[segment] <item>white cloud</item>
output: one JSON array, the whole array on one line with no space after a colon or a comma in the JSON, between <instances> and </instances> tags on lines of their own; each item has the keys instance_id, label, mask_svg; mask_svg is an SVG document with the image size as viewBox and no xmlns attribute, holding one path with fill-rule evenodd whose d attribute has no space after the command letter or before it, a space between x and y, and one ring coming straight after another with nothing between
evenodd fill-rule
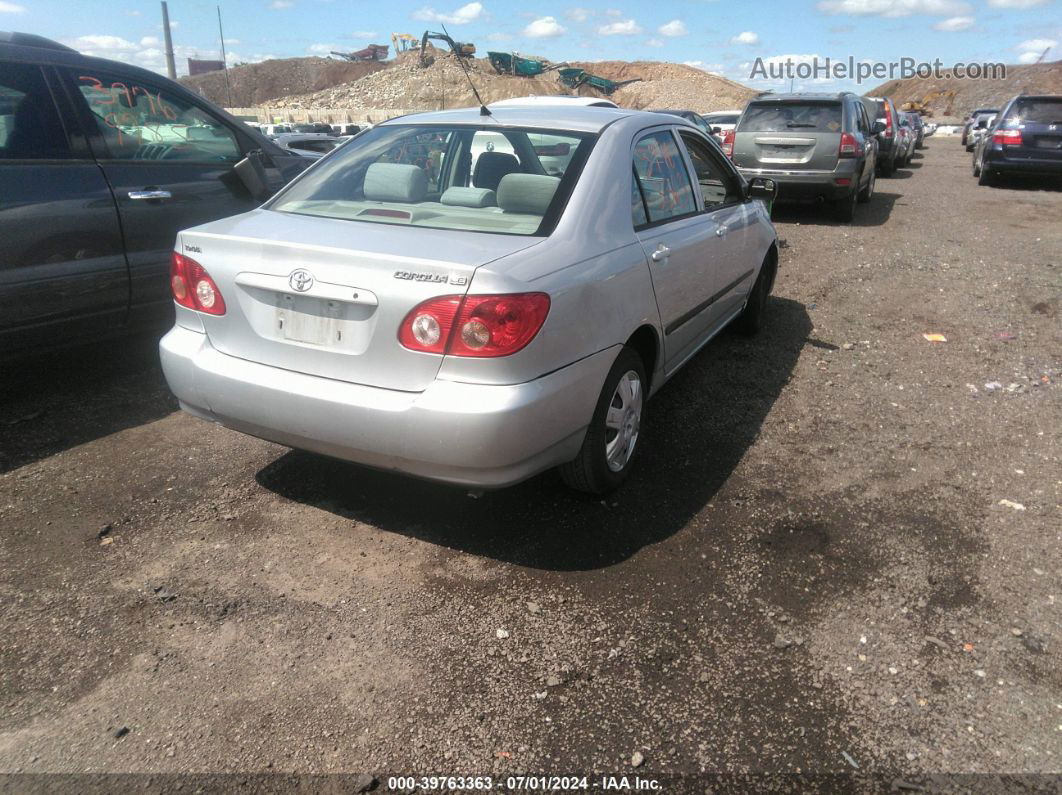
<instances>
[{"instance_id":1,"label":"white cloud","mask_svg":"<svg viewBox=\"0 0 1062 795\"><path fill-rule=\"evenodd\" d=\"M340 49L338 45L327 43L316 43L311 45L307 49L308 52L315 54L327 56L331 51Z\"/></svg>"},{"instance_id":2,"label":"white cloud","mask_svg":"<svg viewBox=\"0 0 1062 795\"><path fill-rule=\"evenodd\" d=\"M1000 8L1023 9L1034 7L1045 4L1048 0L988 0L988 5L994 7Z\"/></svg>"},{"instance_id":3,"label":"white cloud","mask_svg":"<svg viewBox=\"0 0 1062 795\"><path fill-rule=\"evenodd\" d=\"M374 39L378 35L376 31L354 31L349 34L349 38L356 39Z\"/></svg>"},{"instance_id":4,"label":"white cloud","mask_svg":"<svg viewBox=\"0 0 1062 795\"><path fill-rule=\"evenodd\" d=\"M619 18L623 16L623 13L620 9L610 8L605 11L606 16L610 18Z\"/></svg>"},{"instance_id":5,"label":"white cloud","mask_svg":"<svg viewBox=\"0 0 1062 795\"><path fill-rule=\"evenodd\" d=\"M721 75L724 71L724 65L720 63L706 63L701 60L691 60L689 61L684 61L683 64L692 67L714 74Z\"/></svg>"},{"instance_id":6,"label":"white cloud","mask_svg":"<svg viewBox=\"0 0 1062 795\"><path fill-rule=\"evenodd\" d=\"M238 38L225 38L223 42L227 45L239 45L241 42Z\"/></svg>"},{"instance_id":7,"label":"white cloud","mask_svg":"<svg viewBox=\"0 0 1062 795\"><path fill-rule=\"evenodd\" d=\"M145 36L140 39L140 46L146 48L159 46L160 42L158 38L154 36Z\"/></svg>"},{"instance_id":8,"label":"white cloud","mask_svg":"<svg viewBox=\"0 0 1062 795\"><path fill-rule=\"evenodd\" d=\"M662 39L658 38L650 38L645 42L646 46L655 47L662 47L665 43Z\"/></svg>"},{"instance_id":9,"label":"white cloud","mask_svg":"<svg viewBox=\"0 0 1062 795\"><path fill-rule=\"evenodd\" d=\"M957 32L967 30L974 26L975 22L975 18L971 16L956 16L942 20L934 25L935 30L947 32Z\"/></svg>"},{"instance_id":10,"label":"white cloud","mask_svg":"<svg viewBox=\"0 0 1062 795\"><path fill-rule=\"evenodd\" d=\"M63 41L85 55L96 55L104 51L124 53L133 52L140 49L137 44L117 36L94 34L81 36Z\"/></svg>"},{"instance_id":11,"label":"white cloud","mask_svg":"<svg viewBox=\"0 0 1062 795\"><path fill-rule=\"evenodd\" d=\"M487 34L486 39L492 42L505 42L509 41L513 38L510 34L499 32L494 32Z\"/></svg>"},{"instance_id":12,"label":"white cloud","mask_svg":"<svg viewBox=\"0 0 1062 795\"><path fill-rule=\"evenodd\" d=\"M845 14L861 16L904 17L916 14L923 14L935 16L956 16L968 14L970 10L970 5L962 0L821 0L817 5L819 10L829 14Z\"/></svg>"},{"instance_id":13,"label":"white cloud","mask_svg":"<svg viewBox=\"0 0 1062 795\"><path fill-rule=\"evenodd\" d=\"M675 19L661 26L656 31L661 35L667 37L680 37L688 35L688 31L684 22L679 19Z\"/></svg>"},{"instance_id":14,"label":"white cloud","mask_svg":"<svg viewBox=\"0 0 1062 795\"><path fill-rule=\"evenodd\" d=\"M598 33L603 36L622 35L634 35L642 33L642 29L632 18L611 23L598 28Z\"/></svg>"},{"instance_id":15,"label":"white cloud","mask_svg":"<svg viewBox=\"0 0 1062 795\"><path fill-rule=\"evenodd\" d=\"M1044 53L1044 51L1055 48L1058 44L1057 40L1042 38L1025 40L1014 48L1020 52L1018 59L1019 63L1026 64L1036 63Z\"/></svg>"},{"instance_id":16,"label":"white cloud","mask_svg":"<svg viewBox=\"0 0 1062 795\"><path fill-rule=\"evenodd\" d=\"M755 45L759 44L760 39L757 33L750 31L744 31L735 36L730 39L731 44Z\"/></svg>"},{"instance_id":17,"label":"white cloud","mask_svg":"<svg viewBox=\"0 0 1062 795\"><path fill-rule=\"evenodd\" d=\"M575 22L585 22L594 12L590 9L579 7L574 7L565 11L565 16Z\"/></svg>"},{"instance_id":18,"label":"white cloud","mask_svg":"<svg viewBox=\"0 0 1062 795\"><path fill-rule=\"evenodd\" d=\"M523 35L532 38L550 38L562 35L566 32L566 28L559 24L555 18L551 16L547 16L534 20L524 28Z\"/></svg>"},{"instance_id":19,"label":"white cloud","mask_svg":"<svg viewBox=\"0 0 1062 795\"><path fill-rule=\"evenodd\" d=\"M5 0L0 0L0 13L25 13L27 9L23 6L15 3L8 2Z\"/></svg>"},{"instance_id":20,"label":"white cloud","mask_svg":"<svg viewBox=\"0 0 1062 795\"><path fill-rule=\"evenodd\" d=\"M448 14L437 11L433 8L426 6L414 12L412 16L417 20L443 23L456 25L467 24L480 18L485 10L481 2L473 2L465 5Z\"/></svg>"},{"instance_id":21,"label":"white cloud","mask_svg":"<svg viewBox=\"0 0 1062 795\"><path fill-rule=\"evenodd\" d=\"M280 10L289 8L293 7L294 3L292 0L273 0L270 7L275 10Z\"/></svg>"}]
</instances>

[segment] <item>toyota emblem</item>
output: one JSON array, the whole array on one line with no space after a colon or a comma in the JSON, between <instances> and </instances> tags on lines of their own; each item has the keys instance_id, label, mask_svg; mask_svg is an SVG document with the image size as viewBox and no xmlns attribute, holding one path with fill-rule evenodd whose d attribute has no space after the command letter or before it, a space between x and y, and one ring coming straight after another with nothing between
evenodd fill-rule
<instances>
[{"instance_id":1,"label":"toyota emblem","mask_svg":"<svg viewBox=\"0 0 1062 795\"><path fill-rule=\"evenodd\" d=\"M298 269L291 273L289 277L289 283L292 288L299 292L304 292L309 290L314 284L314 277L310 272L304 269Z\"/></svg>"}]
</instances>

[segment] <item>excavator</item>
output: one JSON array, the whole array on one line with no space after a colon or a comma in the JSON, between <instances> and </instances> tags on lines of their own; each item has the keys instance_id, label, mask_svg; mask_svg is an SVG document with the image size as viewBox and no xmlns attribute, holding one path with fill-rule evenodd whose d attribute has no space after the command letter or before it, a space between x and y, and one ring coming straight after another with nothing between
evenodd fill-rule
<instances>
[{"instance_id":1,"label":"excavator","mask_svg":"<svg viewBox=\"0 0 1062 795\"><path fill-rule=\"evenodd\" d=\"M471 43L457 42L452 39L448 34L439 32L425 31L422 37L420 45L420 63L422 67L430 66L432 58L426 52L427 44L429 40L437 40L446 42L455 56L463 58L474 57L476 50L475 45Z\"/></svg>"},{"instance_id":2,"label":"excavator","mask_svg":"<svg viewBox=\"0 0 1062 795\"><path fill-rule=\"evenodd\" d=\"M925 94L920 101L914 100L902 103L900 107L902 111L918 113L924 117L931 118L934 112L930 105L935 103L943 106L944 115L950 115L950 107L956 94L955 90L944 91L932 90Z\"/></svg>"},{"instance_id":3,"label":"excavator","mask_svg":"<svg viewBox=\"0 0 1062 795\"><path fill-rule=\"evenodd\" d=\"M391 38L396 56L400 53L408 50L412 50L416 48L419 40L411 34L405 33L392 33Z\"/></svg>"}]
</instances>

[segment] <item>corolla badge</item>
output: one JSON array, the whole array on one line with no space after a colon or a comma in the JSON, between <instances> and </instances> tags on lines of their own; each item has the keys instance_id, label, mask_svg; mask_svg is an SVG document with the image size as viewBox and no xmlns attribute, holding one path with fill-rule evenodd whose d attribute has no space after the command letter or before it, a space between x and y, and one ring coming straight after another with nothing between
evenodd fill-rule
<instances>
[{"instance_id":1,"label":"corolla badge","mask_svg":"<svg viewBox=\"0 0 1062 795\"><path fill-rule=\"evenodd\" d=\"M292 272L289 277L289 284L295 291L304 292L310 289L314 283L314 277L310 272L304 269L299 269Z\"/></svg>"}]
</instances>

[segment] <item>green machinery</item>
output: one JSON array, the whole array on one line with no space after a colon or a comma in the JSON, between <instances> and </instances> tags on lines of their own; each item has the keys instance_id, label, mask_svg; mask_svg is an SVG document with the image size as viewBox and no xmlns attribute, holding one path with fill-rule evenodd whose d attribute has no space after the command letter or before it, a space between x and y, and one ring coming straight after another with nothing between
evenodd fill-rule
<instances>
[{"instance_id":1,"label":"green machinery","mask_svg":"<svg viewBox=\"0 0 1062 795\"><path fill-rule=\"evenodd\" d=\"M492 66L498 74L531 77L539 75L552 70L559 69L566 66L566 64L552 64L545 60L525 58L513 53L488 51L487 55Z\"/></svg>"},{"instance_id":2,"label":"green machinery","mask_svg":"<svg viewBox=\"0 0 1062 795\"><path fill-rule=\"evenodd\" d=\"M570 88L576 89L583 85L589 85L605 94L609 95L624 86L641 81L641 77L623 81L615 81L587 72L581 68L573 67L559 69L560 80Z\"/></svg>"}]
</instances>

